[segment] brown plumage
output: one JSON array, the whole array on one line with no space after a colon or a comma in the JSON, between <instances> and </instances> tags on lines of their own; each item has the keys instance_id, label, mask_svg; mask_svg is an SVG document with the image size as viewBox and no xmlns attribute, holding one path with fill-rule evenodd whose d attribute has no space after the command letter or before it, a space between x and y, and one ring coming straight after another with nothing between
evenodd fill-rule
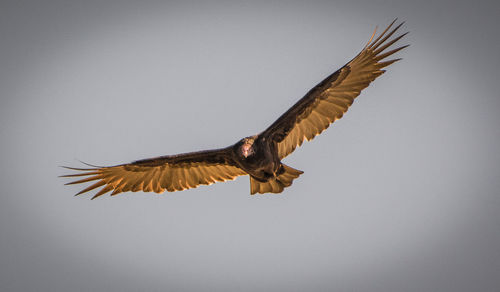
<instances>
[{"instance_id":1,"label":"brown plumage","mask_svg":"<svg viewBox=\"0 0 500 292\"><path fill-rule=\"evenodd\" d=\"M358 55L345 65L318 84L263 132L257 135L247 137L226 148L166 156L136 161L131 163L107 167L75 168L65 167L79 172L61 177L83 177L67 184L76 184L90 182L95 182L81 191L77 195L102 187L92 199L111 191L111 195L129 191L138 191L162 193L166 190L170 192L183 190L222 181L232 180L241 175L250 175L251 194L260 193L280 193L304 172L282 164L281 160L291 153L306 140L310 140L329 127L331 123L340 119L363 89L384 72L383 68L399 60L395 59L382 61L389 56L407 47L407 45L387 51L385 50L408 33L389 39L400 27L402 23L390 31L396 19L373 41L374 33L368 43Z\"/></svg>"}]
</instances>

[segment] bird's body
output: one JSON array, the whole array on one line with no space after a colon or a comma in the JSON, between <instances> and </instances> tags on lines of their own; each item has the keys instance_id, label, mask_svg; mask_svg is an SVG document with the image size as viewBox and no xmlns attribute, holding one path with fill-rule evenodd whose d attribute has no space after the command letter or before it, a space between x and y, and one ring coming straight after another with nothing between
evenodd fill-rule
<instances>
[{"instance_id":1,"label":"bird's body","mask_svg":"<svg viewBox=\"0 0 500 292\"><path fill-rule=\"evenodd\" d=\"M76 174L64 175L64 177L85 177L69 184L83 183L93 181L97 181L77 194L83 193L99 187L104 186L93 198L113 190L112 195L128 191L153 191L158 193L183 190L220 181L231 180L241 175L250 175L251 194L260 193L280 193L304 172L282 164L281 160L292 152L306 140L310 140L323 131L336 120L340 119L363 89L367 87L373 80L385 72L381 69L399 60L395 59L382 62L381 60L408 46L403 46L387 52L385 50L405 35L401 35L389 41L388 40L402 24L388 32L394 21L373 41L373 36L363 50L352 60L311 89L308 93L265 130L257 135L247 137L228 147L219 149L164 156L136 161L131 163L108 167L68 168L82 172Z\"/></svg>"},{"instance_id":2,"label":"bird's body","mask_svg":"<svg viewBox=\"0 0 500 292\"><path fill-rule=\"evenodd\" d=\"M246 171L251 176L259 181L265 182L271 177L275 176L279 169L280 169L281 163L274 143L268 143L264 137L260 135L256 135L254 136L248 137L241 140L231 147L236 161L239 167Z\"/></svg>"}]
</instances>

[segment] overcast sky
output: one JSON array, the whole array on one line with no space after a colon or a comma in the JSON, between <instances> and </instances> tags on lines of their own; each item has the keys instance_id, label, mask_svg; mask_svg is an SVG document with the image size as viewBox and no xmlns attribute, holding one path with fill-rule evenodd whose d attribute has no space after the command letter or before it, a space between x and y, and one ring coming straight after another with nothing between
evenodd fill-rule
<instances>
[{"instance_id":1,"label":"overcast sky","mask_svg":"<svg viewBox=\"0 0 500 292\"><path fill-rule=\"evenodd\" d=\"M300 2L286 1L44 1L1 1L0 10L0 291L451 291L500 291L500 98L498 93L500 60L499 5L492 1L308 1ZM384 27L396 17L407 22L401 30L411 32L401 43L412 45L397 55L404 59L388 68L387 72L362 93L345 116L312 142L306 143L285 160L288 165L306 172L280 195L250 195L249 177L175 193L127 193L90 201L91 195L73 196L83 186L63 186L68 180L56 177L67 172L59 165L81 166L79 160L98 165L112 165L155 156L222 147L263 130L318 82L352 58L367 42L375 26Z\"/></svg>"}]
</instances>

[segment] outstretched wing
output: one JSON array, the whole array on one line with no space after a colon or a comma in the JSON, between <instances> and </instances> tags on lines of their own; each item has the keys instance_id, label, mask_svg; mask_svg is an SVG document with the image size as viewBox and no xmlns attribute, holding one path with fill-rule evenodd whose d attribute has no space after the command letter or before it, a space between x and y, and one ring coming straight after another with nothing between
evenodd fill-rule
<instances>
[{"instance_id":1,"label":"outstretched wing","mask_svg":"<svg viewBox=\"0 0 500 292\"><path fill-rule=\"evenodd\" d=\"M138 191L162 193L166 190L170 192L194 188L200 185L208 185L220 181L234 180L237 176L248 174L235 164L229 152L230 148L204 151L140 160L132 163L108 167L80 168L65 167L80 173L65 175L61 177L85 177L79 180L68 183L66 185L96 181L95 183L76 194L78 195L90 191L96 188L104 186L92 199L111 191L111 196L128 191L136 192Z\"/></svg>"},{"instance_id":2,"label":"outstretched wing","mask_svg":"<svg viewBox=\"0 0 500 292\"><path fill-rule=\"evenodd\" d=\"M382 60L408 46L402 46L384 53L384 51L408 33L403 34L389 41L387 40L401 27L402 23L389 32L396 20L395 20L373 41L374 34L368 43L358 55L340 69L329 76L313 88L301 99L261 134L274 140L278 147L278 154L281 159L288 155L305 140L309 141L326 129L336 120L340 119L363 89L367 87L372 81L385 72L383 68L399 60L395 59L386 61Z\"/></svg>"}]
</instances>

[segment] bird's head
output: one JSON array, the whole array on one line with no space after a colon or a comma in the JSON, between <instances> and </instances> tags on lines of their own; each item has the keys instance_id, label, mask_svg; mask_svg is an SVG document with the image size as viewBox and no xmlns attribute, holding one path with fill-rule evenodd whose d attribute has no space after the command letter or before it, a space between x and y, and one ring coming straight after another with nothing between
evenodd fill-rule
<instances>
[{"instance_id":1,"label":"bird's head","mask_svg":"<svg viewBox=\"0 0 500 292\"><path fill-rule=\"evenodd\" d=\"M255 152L253 145L255 141L255 137L253 136L249 137L247 137L241 140L241 144L239 147L239 154L245 158L246 158L254 154Z\"/></svg>"}]
</instances>

